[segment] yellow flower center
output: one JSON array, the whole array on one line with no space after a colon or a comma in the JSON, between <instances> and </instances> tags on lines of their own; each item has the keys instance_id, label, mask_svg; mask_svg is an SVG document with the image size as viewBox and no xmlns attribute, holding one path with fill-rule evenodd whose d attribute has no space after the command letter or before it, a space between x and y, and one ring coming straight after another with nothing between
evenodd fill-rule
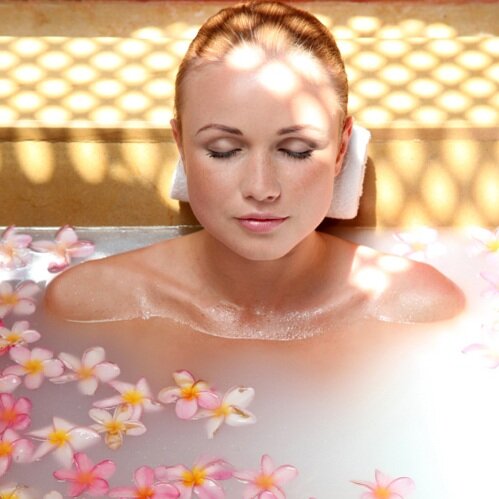
<instances>
[{"instance_id":1,"label":"yellow flower center","mask_svg":"<svg viewBox=\"0 0 499 499\"><path fill-rule=\"evenodd\" d=\"M377 499L390 499L390 498L392 494L390 490L384 487L379 487L374 490L374 497Z\"/></svg>"},{"instance_id":2,"label":"yellow flower center","mask_svg":"<svg viewBox=\"0 0 499 499\"><path fill-rule=\"evenodd\" d=\"M52 444L56 446L60 447L64 445L70 440L70 436L69 435L66 431L62 430L56 430L54 431L48 435L48 441Z\"/></svg>"},{"instance_id":3,"label":"yellow flower center","mask_svg":"<svg viewBox=\"0 0 499 499\"><path fill-rule=\"evenodd\" d=\"M214 416L217 417L221 417L221 416L225 417L229 415L232 411L231 406L230 406L226 404L223 404L214 410Z\"/></svg>"},{"instance_id":4,"label":"yellow flower center","mask_svg":"<svg viewBox=\"0 0 499 499\"><path fill-rule=\"evenodd\" d=\"M182 473L183 479L183 485L189 487L197 486L201 486L205 481L206 471L201 468L195 467L191 470L186 471Z\"/></svg>"},{"instance_id":5,"label":"yellow flower center","mask_svg":"<svg viewBox=\"0 0 499 499\"><path fill-rule=\"evenodd\" d=\"M132 390L127 391L122 394L122 398L124 402L129 404L132 405L137 405L142 403L144 399L144 398L141 392L135 389L130 389Z\"/></svg>"},{"instance_id":6,"label":"yellow flower center","mask_svg":"<svg viewBox=\"0 0 499 499\"><path fill-rule=\"evenodd\" d=\"M11 344L15 344L19 342L22 338L21 335L12 332L6 336L5 339L5 340Z\"/></svg>"},{"instance_id":7,"label":"yellow flower center","mask_svg":"<svg viewBox=\"0 0 499 499\"><path fill-rule=\"evenodd\" d=\"M5 421L3 422L9 423L13 422L17 416L18 413L12 408L8 409L4 409L0 414L0 420Z\"/></svg>"},{"instance_id":8,"label":"yellow flower center","mask_svg":"<svg viewBox=\"0 0 499 499\"><path fill-rule=\"evenodd\" d=\"M415 251L423 251L426 249L427 245L424 243L418 242L414 242L412 245L412 249Z\"/></svg>"},{"instance_id":9,"label":"yellow flower center","mask_svg":"<svg viewBox=\"0 0 499 499\"><path fill-rule=\"evenodd\" d=\"M15 489L14 491L8 492L0 492L0 499L19 499L19 496L16 494Z\"/></svg>"},{"instance_id":10,"label":"yellow flower center","mask_svg":"<svg viewBox=\"0 0 499 499\"><path fill-rule=\"evenodd\" d=\"M139 499L148 499L153 497L155 493L155 491L151 488L146 486L139 489L137 489L135 497Z\"/></svg>"},{"instance_id":11,"label":"yellow flower center","mask_svg":"<svg viewBox=\"0 0 499 499\"><path fill-rule=\"evenodd\" d=\"M489 242L488 242L486 246L489 251L494 252L499 252L499 239L496 239Z\"/></svg>"},{"instance_id":12,"label":"yellow flower center","mask_svg":"<svg viewBox=\"0 0 499 499\"><path fill-rule=\"evenodd\" d=\"M10 305L16 305L19 301L19 299L17 295L15 294L6 294L1 296L3 304Z\"/></svg>"},{"instance_id":13,"label":"yellow flower center","mask_svg":"<svg viewBox=\"0 0 499 499\"><path fill-rule=\"evenodd\" d=\"M188 400L192 400L198 397L198 396L199 391L195 384L189 386L182 388L181 393L181 398L187 399Z\"/></svg>"},{"instance_id":14,"label":"yellow flower center","mask_svg":"<svg viewBox=\"0 0 499 499\"><path fill-rule=\"evenodd\" d=\"M0 457L4 457L9 456L12 452L13 451L13 447L11 443L9 442L0 442Z\"/></svg>"},{"instance_id":15,"label":"yellow flower center","mask_svg":"<svg viewBox=\"0 0 499 499\"><path fill-rule=\"evenodd\" d=\"M76 480L78 484L85 485L92 485L95 479L94 474L90 471L86 471L88 472L80 472L77 477Z\"/></svg>"},{"instance_id":16,"label":"yellow flower center","mask_svg":"<svg viewBox=\"0 0 499 499\"><path fill-rule=\"evenodd\" d=\"M36 374L42 371L43 370L43 366L42 361L41 361L37 359L29 359L24 365L24 367L28 373L29 374Z\"/></svg>"},{"instance_id":17,"label":"yellow flower center","mask_svg":"<svg viewBox=\"0 0 499 499\"><path fill-rule=\"evenodd\" d=\"M105 424L106 432L112 434L118 434L126 430L124 423L117 421L111 420L113 421L106 422Z\"/></svg>"},{"instance_id":18,"label":"yellow flower center","mask_svg":"<svg viewBox=\"0 0 499 499\"><path fill-rule=\"evenodd\" d=\"M77 373L80 379L87 379L93 377L94 375L93 369L88 367L81 367L78 371Z\"/></svg>"}]
</instances>

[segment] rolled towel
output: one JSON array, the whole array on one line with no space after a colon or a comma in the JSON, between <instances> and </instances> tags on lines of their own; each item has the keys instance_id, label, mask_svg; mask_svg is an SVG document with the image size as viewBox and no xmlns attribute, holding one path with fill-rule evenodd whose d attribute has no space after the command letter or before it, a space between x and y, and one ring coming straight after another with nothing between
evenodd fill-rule
<instances>
[{"instance_id":1,"label":"rolled towel","mask_svg":"<svg viewBox=\"0 0 499 499\"><path fill-rule=\"evenodd\" d=\"M367 156L367 147L371 137L370 131L358 125L353 125L353 128L342 169L339 174L335 177L334 186L334 191L331 205L326 216L331 218L342 219L349 219L354 218L357 214L360 200L363 190L363 185ZM179 158L174 174L173 182L170 192L170 197L177 200L188 202L189 200L188 196L187 181L182 160Z\"/></svg>"}]
</instances>

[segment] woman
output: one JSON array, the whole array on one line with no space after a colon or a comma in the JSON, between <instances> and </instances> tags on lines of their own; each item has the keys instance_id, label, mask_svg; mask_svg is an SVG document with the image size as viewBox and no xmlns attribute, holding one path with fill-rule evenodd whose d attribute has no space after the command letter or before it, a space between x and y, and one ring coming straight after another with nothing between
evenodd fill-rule
<instances>
[{"instance_id":1,"label":"woman","mask_svg":"<svg viewBox=\"0 0 499 499\"><path fill-rule=\"evenodd\" d=\"M171 121L172 131L185 167L192 210L203 227L199 232L105 259L88 262L63 273L51 283L46 294L46 306L56 315L72 321L116 321L156 317L176 326L215 335L239 338L292 339L336 332L360 331L387 323L440 321L455 316L464 306L463 294L453 283L429 265L386 255L317 231L334 196L333 181L340 172L352 129L352 119L347 112L347 80L343 62L332 35L315 17L299 9L274 2L253 2L225 8L205 23L185 54L176 79L175 118Z\"/></svg>"}]
</instances>

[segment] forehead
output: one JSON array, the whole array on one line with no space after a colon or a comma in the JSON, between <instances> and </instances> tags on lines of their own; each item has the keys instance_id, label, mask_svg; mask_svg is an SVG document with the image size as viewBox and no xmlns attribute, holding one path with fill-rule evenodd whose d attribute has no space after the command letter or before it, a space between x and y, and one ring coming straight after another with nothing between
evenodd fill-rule
<instances>
[{"instance_id":1,"label":"forehead","mask_svg":"<svg viewBox=\"0 0 499 499\"><path fill-rule=\"evenodd\" d=\"M337 96L326 71L311 55L300 51L289 51L277 57L269 57L260 48L247 46L238 47L228 54L223 61L205 62L190 70L183 84L182 120L185 126L192 124L197 125L201 119L219 122L225 120L259 120L270 126L274 123L288 122L284 126L296 123L308 123L329 130L334 127L341 112Z\"/></svg>"}]
</instances>

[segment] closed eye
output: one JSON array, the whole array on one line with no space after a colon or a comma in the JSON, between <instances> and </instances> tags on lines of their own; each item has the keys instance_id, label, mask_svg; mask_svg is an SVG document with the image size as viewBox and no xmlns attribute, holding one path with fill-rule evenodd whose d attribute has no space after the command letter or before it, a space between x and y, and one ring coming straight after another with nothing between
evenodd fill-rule
<instances>
[{"instance_id":1,"label":"closed eye","mask_svg":"<svg viewBox=\"0 0 499 499\"><path fill-rule=\"evenodd\" d=\"M207 155L212 158L221 159L226 159L231 157L238 153L242 149L236 149L232 150L223 152L208 150Z\"/></svg>"},{"instance_id":2,"label":"closed eye","mask_svg":"<svg viewBox=\"0 0 499 499\"><path fill-rule=\"evenodd\" d=\"M311 149L303 151L294 151L280 148L279 150L291 158L301 160L307 159L311 157L313 150Z\"/></svg>"}]
</instances>

